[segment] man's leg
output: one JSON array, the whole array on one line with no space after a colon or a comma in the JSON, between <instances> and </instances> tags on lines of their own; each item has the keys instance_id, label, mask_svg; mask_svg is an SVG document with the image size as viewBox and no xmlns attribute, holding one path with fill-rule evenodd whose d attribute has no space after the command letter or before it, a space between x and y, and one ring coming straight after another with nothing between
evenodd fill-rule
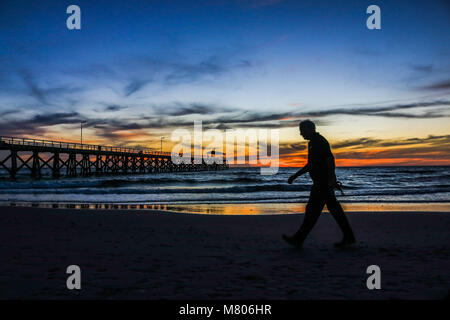
<instances>
[{"instance_id":1,"label":"man's leg","mask_svg":"<svg viewBox=\"0 0 450 320\"><path fill-rule=\"evenodd\" d=\"M343 240L344 242L348 241L353 243L355 241L355 237L347 218L340 204L335 196L334 191L329 191L327 197L326 204L329 211L338 224L340 228L343 233Z\"/></svg>"},{"instance_id":2,"label":"man's leg","mask_svg":"<svg viewBox=\"0 0 450 320\"><path fill-rule=\"evenodd\" d=\"M318 186L313 185L311 191L309 200L306 207L303 221L301 226L299 230L295 233L293 237L301 246L316 223L322 211L326 201L326 196L321 190Z\"/></svg>"}]
</instances>

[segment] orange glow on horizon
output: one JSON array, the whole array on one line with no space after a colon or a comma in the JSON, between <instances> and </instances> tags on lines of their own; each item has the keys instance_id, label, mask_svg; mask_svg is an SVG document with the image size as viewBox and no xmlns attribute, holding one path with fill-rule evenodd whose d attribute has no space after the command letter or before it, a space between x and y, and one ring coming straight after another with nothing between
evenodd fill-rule
<instances>
[{"instance_id":1,"label":"orange glow on horizon","mask_svg":"<svg viewBox=\"0 0 450 320\"><path fill-rule=\"evenodd\" d=\"M421 143L406 145L383 147L365 147L361 145L357 147L351 147L333 148L333 144L338 144L338 141L330 141L331 145L337 167L366 166L450 166L450 150L447 143L439 144ZM155 149L159 151L160 140L154 136L149 136L147 131L122 131L112 132L117 138L117 140L122 142L121 146L131 147L153 145ZM280 143L279 167L301 167L305 165L307 161L307 150L283 149L283 145ZM40 136L28 135L26 138L40 140L50 140L75 143L80 143L80 137L75 135L73 139L59 138L62 134L57 135L53 132L45 136ZM87 134L85 138L83 134L83 144L111 146L117 145L113 140L94 136ZM163 145L163 151L169 152L174 144L168 138ZM259 162L255 165L248 165L249 151L248 147L245 148L246 165L251 166L262 166ZM308 143L304 141L304 147ZM237 156L236 150L234 155Z\"/></svg>"}]
</instances>

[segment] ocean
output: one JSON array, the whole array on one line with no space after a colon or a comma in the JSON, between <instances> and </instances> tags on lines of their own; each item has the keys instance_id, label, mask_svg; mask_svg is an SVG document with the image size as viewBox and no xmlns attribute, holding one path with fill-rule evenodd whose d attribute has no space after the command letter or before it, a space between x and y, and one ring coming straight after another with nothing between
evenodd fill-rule
<instances>
[{"instance_id":1,"label":"ocean","mask_svg":"<svg viewBox=\"0 0 450 320\"><path fill-rule=\"evenodd\" d=\"M51 179L45 177L39 180L33 180L25 176L20 176L14 181L5 177L0 179L0 203L33 203L37 205L41 203L103 204L110 205L114 204L131 205L145 205L145 208L171 208L180 212L184 208L202 212L216 209L223 214L225 204L230 208L241 208L241 204L254 204L255 211L261 213L262 208L276 212L288 212L301 210L295 204L303 204L307 201L312 183L308 174L298 178L291 186L287 182L288 177L295 172L297 168L280 168L276 175L261 175L259 168L230 168L229 170L196 172L124 175ZM450 201L450 166L439 166L406 167L342 167L336 169L338 180L342 182L345 195L335 192L341 202L349 204L395 204L405 206L405 204L441 204L440 207ZM281 204L294 204L290 206Z\"/></svg>"}]
</instances>

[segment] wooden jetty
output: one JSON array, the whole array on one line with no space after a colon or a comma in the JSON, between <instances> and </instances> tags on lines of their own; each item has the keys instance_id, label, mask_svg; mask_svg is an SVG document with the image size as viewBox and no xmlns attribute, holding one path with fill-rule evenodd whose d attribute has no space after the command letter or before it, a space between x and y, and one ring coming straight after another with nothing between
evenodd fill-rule
<instances>
[{"instance_id":1,"label":"wooden jetty","mask_svg":"<svg viewBox=\"0 0 450 320\"><path fill-rule=\"evenodd\" d=\"M228 164L207 164L203 161L196 164L193 157L190 164L173 164L170 152L160 152L148 149L143 150L133 148L106 146L94 145L68 142L8 137L0 136L0 168L7 172L11 178L15 178L19 171L28 170L32 178L40 178L44 173L43 168L50 168L45 172L50 172L52 177L57 178L63 176L69 177L111 174L136 174L166 172L176 172L218 170L226 169Z\"/></svg>"}]
</instances>

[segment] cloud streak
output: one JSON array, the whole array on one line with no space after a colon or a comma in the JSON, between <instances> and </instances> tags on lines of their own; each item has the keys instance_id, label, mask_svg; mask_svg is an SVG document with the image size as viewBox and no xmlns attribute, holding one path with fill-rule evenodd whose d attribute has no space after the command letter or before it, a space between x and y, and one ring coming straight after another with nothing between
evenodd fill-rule
<instances>
[{"instance_id":1,"label":"cloud streak","mask_svg":"<svg viewBox=\"0 0 450 320\"><path fill-rule=\"evenodd\" d=\"M53 105L52 99L59 96L78 92L83 90L79 87L67 86L63 85L52 87L43 88L43 87L39 85L34 76L26 69L21 69L18 73L23 82L26 86L28 94L32 97L37 101L43 105Z\"/></svg>"},{"instance_id":2,"label":"cloud streak","mask_svg":"<svg viewBox=\"0 0 450 320\"><path fill-rule=\"evenodd\" d=\"M335 149L342 149L349 148L353 149L373 147L375 148L380 147L378 148L396 147L408 145L414 145L419 144L423 145L427 144L444 146L450 144L450 135L442 135L440 136L430 135L424 138L412 138L396 140L386 139L376 139L368 137L339 141L334 143L332 147Z\"/></svg>"},{"instance_id":3,"label":"cloud streak","mask_svg":"<svg viewBox=\"0 0 450 320\"><path fill-rule=\"evenodd\" d=\"M436 82L430 85L422 87L422 89L426 90L435 91L450 91L450 79L449 79L441 81L437 82Z\"/></svg>"},{"instance_id":4,"label":"cloud streak","mask_svg":"<svg viewBox=\"0 0 450 320\"><path fill-rule=\"evenodd\" d=\"M25 133L29 130L29 134L48 126L64 124L71 124L86 121L86 127L91 127L97 130L99 135L106 136L108 132L120 130L165 129L171 129L181 127L192 126L194 120L202 120L204 126L221 129L232 128L273 128L296 127L299 121L306 118L312 118L326 124L326 118L337 115L368 116L399 118L434 118L448 116L443 109L433 110L432 108L450 105L450 101L432 101L430 102L421 102L374 107L360 107L328 109L317 111L293 112L250 112L237 108L220 106L213 104L191 103L175 103L168 105L149 105L151 111L136 118L95 118L83 116L76 112L47 114L37 115L28 119L8 121L6 113L2 126L2 132ZM106 105L105 111L114 112L133 106L116 104ZM421 114L412 114L397 111L412 109L417 108L426 108L431 110ZM368 139L362 142L366 145L378 143L377 139Z\"/></svg>"},{"instance_id":5,"label":"cloud streak","mask_svg":"<svg viewBox=\"0 0 450 320\"><path fill-rule=\"evenodd\" d=\"M80 123L83 119L77 112L71 112L67 113L56 113L43 115L39 114L27 119L22 120L4 121L0 122L0 135L7 136L17 136L40 135L44 135L47 131L47 127L55 126L56 125Z\"/></svg>"},{"instance_id":6,"label":"cloud streak","mask_svg":"<svg viewBox=\"0 0 450 320\"><path fill-rule=\"evenodd\" d=\"M445 116L445 114L432 112L427 112L420 114L394 112L394 111L411 109L422 108L430 108L444 106L450 106L450 101L444 100L437 100L437 101L409 103L384 106L367 107L345 108L329 109L318 111L308 111L295 113L296 116L307 117L323 117L337 115L371 116L392 118L437 118Z\"/></svg>"}]
</instances>

